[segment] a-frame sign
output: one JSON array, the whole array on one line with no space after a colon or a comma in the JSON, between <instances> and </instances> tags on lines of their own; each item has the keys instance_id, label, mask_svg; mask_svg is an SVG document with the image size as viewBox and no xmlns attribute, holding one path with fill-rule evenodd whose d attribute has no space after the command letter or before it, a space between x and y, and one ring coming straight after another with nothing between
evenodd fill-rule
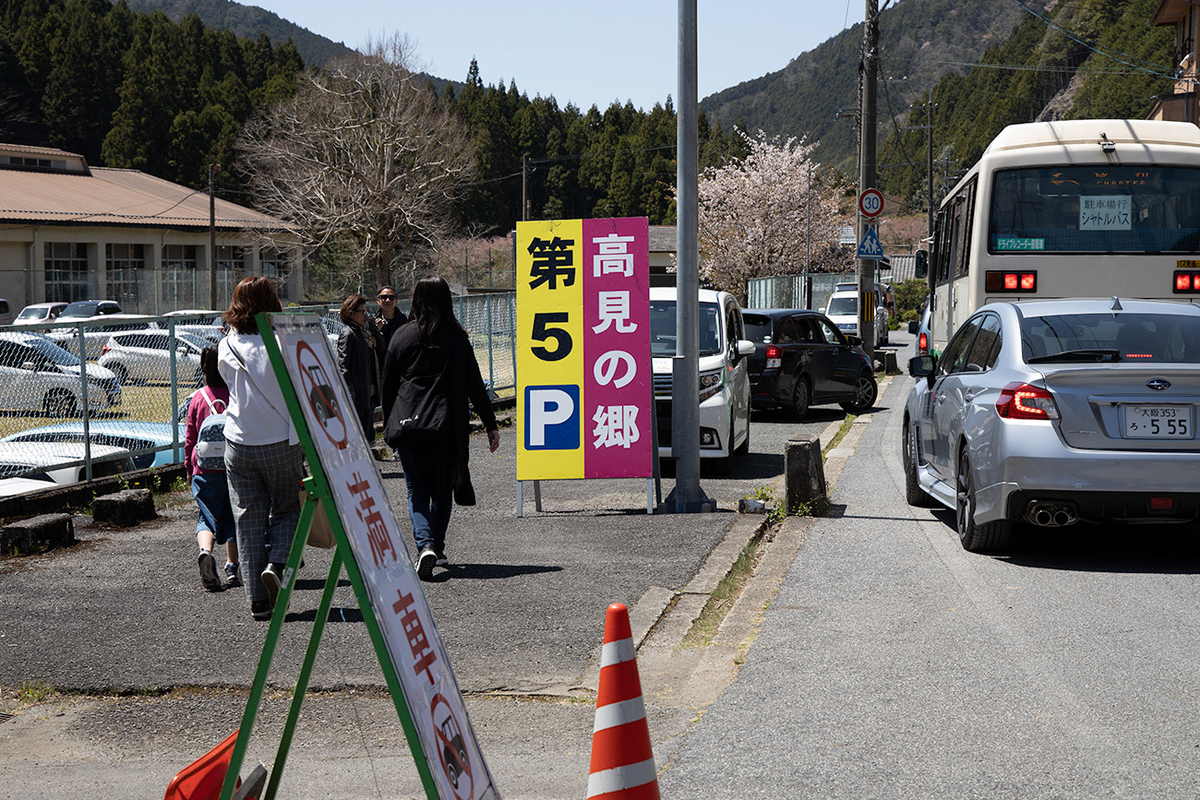
<instances>
[{"instance_id":1,"label":"a-frame sign","mask_svg":"<svg viewBox=\"0 0 1200 800\"><path fill-rule=\"evenodd\" d=\"M355 416L323 328L314 314L271 314L257 317L258 326L307 458L309 499L304 505L237 740L220 797L229 800L234 793L308 534L319 502L324 506L337 544L267 788L261 800L275 798L334 593L343 565L358 599L370 600L362 614L411 750L428 800L498 800L499 796L477 741L433 616L414 570L405 535L390 505L376 463Z\"/></svg>"}]
</instances>

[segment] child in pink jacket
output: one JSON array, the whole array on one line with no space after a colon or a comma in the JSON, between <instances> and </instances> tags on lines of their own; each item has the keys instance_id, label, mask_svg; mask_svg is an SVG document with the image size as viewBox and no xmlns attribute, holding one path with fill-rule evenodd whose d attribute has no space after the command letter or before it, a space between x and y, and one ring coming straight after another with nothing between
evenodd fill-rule
<instances>
[{"instance_id":1,"label":"child in pink jacket","mask_svg":"<svg viewBox=\"0 0 1200 800\"><path fill-rule=\"evenodd\" d=\"M225 544L227 559L224 568L227 587L240 586L235 524L223 462L223 432L213 423L202 433L201 427L209 416L224 413L228 403L229 391L217 368L217 348L208 346L201 353L201 367L207 385L193 394L188 410L185 441L185 463L193 495L197 502L199 513L196 535L200 551L198 561L202 583L208 591L220 591L224 587L217 573L216 562L212 552L215 544ZM203 440L206 434L211 440Z\"/></svg>"}]
</instances>

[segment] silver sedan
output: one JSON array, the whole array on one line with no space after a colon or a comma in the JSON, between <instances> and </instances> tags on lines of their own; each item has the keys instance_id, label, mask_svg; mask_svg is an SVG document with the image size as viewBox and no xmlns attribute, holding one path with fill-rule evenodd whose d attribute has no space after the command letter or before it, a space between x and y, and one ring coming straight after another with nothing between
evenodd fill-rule
<instances>
[{"instance_id":1,"label":"silver sedan","mask_svg":"<svg viewBox=\"0 0 1200 800\"><path fill-rule=\"evenodd\" d=\"M965 322L940 356L920 355L909 362L909 373L917 379L905 407L903 445L907 501L914 506L945 506L956 511L957 528L964 548L975 552L1005 549L1015 523L1054 528L1082 522L1193 522L1200 518L1200 446L1196 434L1200 392L1200 307L1185 302L1112 300L1045 300L985 305Z\"/></svg>"}]
</instances>

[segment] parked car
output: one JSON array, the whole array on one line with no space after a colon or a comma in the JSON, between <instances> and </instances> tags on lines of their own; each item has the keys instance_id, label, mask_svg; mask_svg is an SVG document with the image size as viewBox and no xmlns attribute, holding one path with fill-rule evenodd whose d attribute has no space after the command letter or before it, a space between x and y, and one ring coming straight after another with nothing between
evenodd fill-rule
<instances>
[{"instance_id":1,"label":"parked car","mask_svg":"<svg viewBox=\"0 0 1200 800\"><path fill-rule=\"evenodd\" d=\"M33 428L4 437L0 442L64 442L81 443L88 439L95 445L111 446L130 451L133 466L137 469L166 466L183 461L183 446L186 433L186 412L183 424L134 420L89 420L86 438L82 421L72 421ZM173 447L177 440L178 450Z\"/></svg>"},{"instance_id":2,"label":"parked car","mask_svg":"<svg viewBox=\"0 0 1200 800\"><path fill-rule=\"evenodd\" d=\"M84 406L80 359L39 334L13 331L0 332L0 409L37 412L49 417L66 418L78 415ZM94 412L119 405L122 397L121 387L114 373L95 364L87 366L88 408Z\"/></svg>"},{"instance_id":3,"label":"parked car","mask_svg":"<svg viewBox=\"0 0 1200 800\"><path fill-rule=\"evenodd\" d=\"M1175 301L1112 300L1040 300L985 305L965 321L938 357L923 355L910 360L909 371L917 379L904 411L902 452L908 503L919 506L942 504L955 510L957 528L964 548L974 551L1000 550L1008 544L1014 524L1026 523L1048 530L1078 523L1196 522L1200 517L1200 461L1197 457L1197 410L1200 406L1200 307Z\"/></svg>"},{"instance_id":4,"label":"parked car","mask_svg":"<svg viewBox=\"0 0 1200 800\"><path fill-rule=\"evenodd\" d=\"M40 480L59 485L81 482L87 479L84 447L82 443L32 443L0 442L0 478L13 478L20 477L32 480ZM133 471L133 463L127 451L121 448L94 444L91 449L92 478L104 477Z\"/></svg>"},{"instance_id":5,"label":"parked car","mask_svg":"<svg viewBox=\"0 0 1200 800\"><path fill-rule=\"evenodd\" d=\"M748 360L752 404L756 409L789 408L798 419L806 417L811 406L838 403L846 412L859 413L871 407L876 400L878 388L870 358L861 348L861 339L855 336L847 337L824 315L816 311L792 309L749 309L742 312L747 340L754 342L755 350Z\"/></svg>"},{"instance_id":6,"label":"parked car","mask_svg":"<svg viewBox=\"0 0 1200 800\"><path fill-rule=\"evenodd\" d=\"M75 321L100 316L122 313L120 305L114 301L85 300L70 303L60 314L60 321Z\"/></svg>"},{"instance_id":7,"label":"parked car","mask_svg":"<svg viewBox=\"0 0 1200 800\"><path fill-rule=\"evenodd\" d=\"M13 322L14 325L25 325L48 324L54 322L68 305L66 302L49 302L28 305L24 307Z\"/></svg>"},{"instance_id":8,"label":"parked car","mask_svg":"<svg viewBox=\"0 0 1200 800\"><path fill-rule=\"evenodd\" d=\"M199 385L204 380L200 364L200 352L211 343L203 338L185 333L177 333L173 339L169 331L148 329L118 333L111 336L103 348L97 364L112 371L121 383L169 383L171 379L171 367L174 360L176 380L180 385Z\"/></svg>"},{"instance_id":9,"label":"parked car","mask_svg":"<svg viewBox=\"0 0 1200 800\"><path fill-rule=\"evenodd\" d=\"M78 354L80 325L82 323L85 357L88 361L99 358L108 339L116 332L148 329L155 326L150 317L137 314L113 313L86 318L64 320L62 315L58 321L76 323L71 325L52 328L47 335L57 344L72 353Z\"/></svg>"},{"instance_id":10,"label":"parked car","mask_svg":"<svg viewBox=\"0 0 1200 800\"><path fill-rule=\"evenodd\" d=\"M731 294L709 290L699 290L699 422L700 454L702 460L712 459L718 472L728 470L732 456L748 453L750 440L750 390L747 359L754 351L753 343L745 340L740 306ZM672 458L672 359L676 354L676 291L674 287L659 287L650 289L650 331L659 451L660 458Z\"/></svg>"},{"instance_id":11,"label":"parked car","mask_svg":"<svg viewBox=\"0 0 1200 800\"><path fill-rule=\"evenodd\" d=\"M10 305L7 299L0 298L0 325L9 325L13 324L13 318Z\"/></svg>"},{"instance_id":12,"label":"parked car","mask_svg":"<svg viewBox=\"0 0 1200 800\"><path fill-rule=\"evenodd\" d=\"M838 284L828 299L823 313L845 334L858 336L858 306L859 292L856 284ZM875 345L884 345L889 343L889 314L886 304L884 290L879 283L872 295L875 302Z\"/></svg>"},{"instance_id":13,"label":"parked car","mask_svg":"<svg viewBox=\"0 0 1200 800\"><path fill-rule=\"evenodd\" d=\"M917 355L930 354L931 336L931 308L929 296L927 297L923 305L918 319L909 322L909 333L916 334L915 351Z\"/></svg>"}]
</instances>

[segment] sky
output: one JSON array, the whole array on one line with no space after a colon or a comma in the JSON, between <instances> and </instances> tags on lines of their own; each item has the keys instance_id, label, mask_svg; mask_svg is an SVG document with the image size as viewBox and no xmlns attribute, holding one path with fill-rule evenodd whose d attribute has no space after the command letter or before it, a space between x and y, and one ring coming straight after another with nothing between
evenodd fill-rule
<instances>
[{"instance_id":1,"label":"sky","mask_svg":"<svg viewBox=\"0 0 1200 800\"><path fill-rule=\"evenodd\" d=\"M516 81L518 90L530 96L553 96L561 108L570 102L585 110L594 104L603 110L615 100L646 110L677 96L678 1L666 0L610 0L602 4L539 0L449 0L439 3L426 0L242 0L243 4L261 7L313 32L356 49L395 34L407 35L415 48L416 67L440 78L464 81L472 58L477 59L483 84ZM697 0L697 73L699 98L784 68L791 60L862 19L866 10L862 0Z\"/></svg>"}]
</instances>

